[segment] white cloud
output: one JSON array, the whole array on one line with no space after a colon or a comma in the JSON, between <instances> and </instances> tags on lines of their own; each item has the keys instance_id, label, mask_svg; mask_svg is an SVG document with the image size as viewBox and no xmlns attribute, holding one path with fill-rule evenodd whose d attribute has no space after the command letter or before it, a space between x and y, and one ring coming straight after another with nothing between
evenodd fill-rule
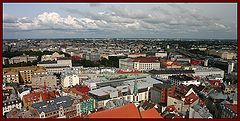
<instances>
[{"instance_id":1,"label":"white cloud","mask_svg":"<svg viewBox=\"0 0 240 121\"><path fill-rule=\"evenodd\" d=\"M175 5L169 5L173 8L170 10L164 8L158 7L150 9L134 9L123 7L113 7L107 10L108 11L86 12L84 13L79 10L71 10L71 13L79 13L83 17L78 17L69 15L66 17L62 17L59 13L53 12L45 12L39 15L34 18L30 18L24 17L20 18L15 21L4 16L4 22L5 28L12 29L13 26L20 30L39 30L44 29L51 30L71 30L78 31L91 29L100 30L113 30L117 31L140 30L168 31L189 31L196 32L204 30L228 30L231 28L221 23L221 19L217 19L201 15L201 11L196 9L188 9ZM7 24L8 21L12 23L13 24Z\"/></svg>"}]
</instances>

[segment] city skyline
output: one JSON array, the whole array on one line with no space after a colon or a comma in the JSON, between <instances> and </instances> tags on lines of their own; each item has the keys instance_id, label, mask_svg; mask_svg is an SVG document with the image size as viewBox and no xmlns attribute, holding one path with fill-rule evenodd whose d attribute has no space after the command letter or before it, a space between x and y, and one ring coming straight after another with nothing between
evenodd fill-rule
<instances>
[{"instance_id":1,"label":"city skyline","mask_svg":"<svg viewBox=\"0 0 240 121\"><path fill-rule=\"evenodd\" d=\"M45 4L37 3L22 4L16 3L3 3L3 39L46 38L185 38L208 39L236 39L237 35L236 30L237 26L237 17L236 12L237 4L233 3L210 3L206 4L200 3L196 4L190 3L143 3L136 3L132 4L128 3L112 3L108 4L104 3L85 3L63 4L58 3L54 4L44 3Z\"/></svg>"}]
</instances>

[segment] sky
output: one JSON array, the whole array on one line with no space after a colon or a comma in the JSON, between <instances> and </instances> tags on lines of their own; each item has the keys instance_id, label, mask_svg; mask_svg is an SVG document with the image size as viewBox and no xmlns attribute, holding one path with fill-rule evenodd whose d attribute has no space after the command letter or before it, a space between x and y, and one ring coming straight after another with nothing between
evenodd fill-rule
<instances>
[{"instance_id":1,"label":"sky","mask_svg":"<svg viewBox=\"0 0 240 121\"><path fill-rule=\"evenodd\" d=\"M55 38L186 38L209 39L237 39L237 3L158 3L63 3L3 3L3 38L8 39Z\"/></svg>"}]
</instances>

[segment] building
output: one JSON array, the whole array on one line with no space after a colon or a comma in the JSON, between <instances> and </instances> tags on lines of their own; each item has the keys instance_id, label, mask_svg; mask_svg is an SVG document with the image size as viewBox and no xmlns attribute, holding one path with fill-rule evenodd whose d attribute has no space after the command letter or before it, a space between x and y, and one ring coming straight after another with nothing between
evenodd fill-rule
<instances>
[{"instance_id":1,"label":"building","mask_svg":"<svg viewBox=\"0 0 240 121\"><path fill-rule=\"evenodd\" d=\"M101 59L100 57L101 57L99 53L95 52L90 52L92 53L87 53L86 56L86 60L95 61L97 61Z\"/></svg>"},{"instance_id":2,"label":"building","mask_svg":"<svg viewBox=\"0 0 240 121\"><path fill-rule=\"evenodd\" d=\"M154 70L152 69L159 70L160 68L160 62L159 58L153 57L142 57L138 58L133 58L119 59L119 68L125 70L132 70L145 71Z\"/></svg>"},{"instance_id":3,"label":"building","mask_svg":"<svg viewBox=\"0 0 240 121\"><path fill-rule=\"evenodd\" d=\"M73 86L81 84L80 83L80 79L78 75L74 74L65 74L61 76L61 81L62 79L61 84L62 86L66 88L67 87L72 87Z\"/></svg>"},{"instance_id":4,"label":"building","mask_svg":"<svg viewBox=\"0 0 240 121\"><path fill-rule=\"evenodd\" d=\"M60 96L58 92L54 91L46 91L44 92L32 92L29 94L23 95L23 100L22 98L23 104L23 106L29 108L35 103L36 103L49 100L53 99L59 96Z\"/></svg>"},{"instance_id":5,"label":"building","mask_svg":"<svg viewBox=\"0 0 240 121\"><path fill-rule=\"evenodd\" d=\"M195 73L193 70L189 70L177 69L164 69L162 70L150 70L148 73L153 76L160 79L168 79L169 76L176 75L191 75Z\"/></svg>"},{"instance_id":6,"label":"building","mask_svg":"<svg viewBox=\"0 0 240 121\"><path fill-rule=\"evenodd\" d=\"M228 51L229 50L209 50L209 54L212 55L218 56L222 58L222 59L226 59L230 60L233 59L237 59L237 53Z\"/></svg>"},{"instance_id":7,"label":"building","mask_svg":"<svg viewBox=\"0 0 240 121\"><path fill-rule=\"evenodd\" d=\"M3 115L5 115L13 109L16 108L17 109L21 109L22 107L22 103L20 99L18 98L9 98L11 99L3 100L2 104L3 108L2 106L2 111Z\"/></svg>"},{"instance_id":8,"label":"building","mask_svg":"<svg viewBox=\"0 0 240 121\"><path fill-rule=\"evenodd\" d=\"M222 78L224 78L224 71L220 69L211 67L196 66L193 66L191 67L193 71L194 69L195 74L194 72L193 76L205 77L211 75L221 75Z\"/></svg>"},{"instance_id":9,"label":"building","mask_svg":"<svg viewBox=\"0 0 240 121\"><path fill-rule=\"evenodd\" d=\"M38 57L37 56L33 56L25 55L25 54L21 56L17 56L9 59L9 64L14 64L22 62L26 62L24 63L36 61Z\"/></svg>"},{"instance_id":10,"label":"building","mask_svg":"<svg viewBox=\"0 0 240 121\"><path fill-rule=\"evenodd\" d=\"M192 90L194 89L190 89L186 94L179 96L173 96L175 97L168 96L167 101L167 106L174 106L177 112L185 112L190 111L190 108L195 105L199 104L199 98L197 94Z\"/></svg>"},{"instance_id":11,"label":"building","mask_svg":"<svg viewBox=\"0 0 240 121\"><path fill-rule=\"evenodd\" d=\"M142 53L129 53L128 56L128 58L135 58L142 57L146 57L146 54Z\"/></svg>"},{"instance_id":12,"label":"building","mask_svg":"<svg viewBox=\"0 0 240 121\"><path fill-rule=\"evenodd\" d=\"M169 76L169 80L175 85L178 86L182 84L187 86L193 84L194 85L198 85L196 86L200 85L200 81L196 79L195 79L192 77L184 75L172 75L174 76Z\"/></svg>"},{"instance_id":13,"label":"building","mask_svg":"<svg viewBox=\"0 0 240 121\"><path fill-rule=\"evenodd\" d=\"M189 114L189 118L195 118L195 119L200 118L203 119L201 118L212 119L213 117L213 116L206 107L203 107L199 105L193 105L190 109Z\"/></svg>"},{"instance_id":14,"label":"building","mask_svg":"<svg viewBox=\"0 0 240 121\"><path fill-rule=\"evenodd\" d=\"M153 108L145 111L140 112L137 108L133 103L129 103L129 104L122 106L111 109L100 111L99 111L95 113L90 114L88 117L89 118L162 118L156 109Z\"/></svg>"},{"instance_id":15,"label":"building","mask_svg":"<svg viewBox=\"0 0 240 121\"><path fill-rule=\"evenodd\" d=\"M15 67L7 68L3 68L3 82L11 83L15 82L13 83L30 84L32 83L32 76L35 75L40 75L47 74L46 69L44 67L36 66L30 66L26 67Z\"/></svg>"},{"instance_id":16,"label":"building","mask_svg":"<svg viewBox=\"0 0 240 121\"><path fill-rule=\"evenodd\" d=\"M5 57L2 57L2 64L5 65L9 63L9 59Z\"/></svg>"},{"instance_id":17,"label":"building","mask_svg":"<svg viewBox=\"0 0 240 121\"><path fill-rule=\"evenodd\" d=\"M153 102L157 104L162 104L166 105L167 103L167 98L168 96L172 96L173 97L175 93L175 90L176 86L169 84L164 83L162 84L154 84L152 88L151 89L151 98L150 98L152 102Z\"/></svg>"},{"instance_id":18,"label":"building","mask_svg":"<svg viewBox=\"0 0 240 121\"><path fill-rule=\"evenodd\" d=\"M5 67L3 70L3 82L6 83L19 83L19 72L15 69L11 68L13 69L5 70Z\"/></svg>"},{"instance_id":19,"label":"building","mask_svg":"<svg viewBox=\"0 0 240 121\"><path fill-rule=\"evenodd\" d=\"M62 95L67 96L69 96L77 100L77 115L89 114L91 112L95 110L95 100L92 98L88 96L88 93L90 89L86 86L82 86L78 85L71 88L68 88L64 90L64 94Z\"/></svg>"},{"instance_id":20,"label":"building","mask_svg":"<svg viewBox=\"0 0 240 121\"><path fill-rule=\"evenodd\" d=\"M167 57L167 52L157 52L156 54L155 52L155 57L159 57L162 58Z\"/></svg>"},{"instance_id":21,"label":"building","mask_svg":"<svg viewBox=\"0 0 240 121\"><path fill-rule=\"evenodd\" d=\"M148 100L149 100L149 96L150 88L155 84L161 83L161 82L155 79L148 77L146 78L141 78L134 80L121 81L107 82L102 84L98 84L99 88L94 90L89 91L89 96L93 97L96 101L96 108L104 108L106 105L108 101L116 99L121 99L125 100L129 102L133 102L137 105L142 102ZM107 85L112 85L110 86L105 86Z\"/></svg>"},{"instance_id":22,"label":"building","mask_svg":"<svg viewBox=\"0 0 240 121\"><path fill-rule=\"evenodd\" d=\"M222 109L221 118L237 118L238 114L237 109L237 107L238 109L237 104L228 104L226 103L221 106Z\"/></svg>"},{"instance_id":23,"label":"building","mask_svg":"<svg viewBox=\"0 0 240 121\"><path fill-rule=\"evenodd\" d=\"M162 68L171 69L178 69L182 68L182 65L181 64L174 61L168 60L162 60L161 62L161 66Z\"/></svg>"},{"instance_id":24,"label":"building","mask_svg":"<svg viewBox=\"0 0 240 121\"><path fill-rule=\"evenodd\" d=\"M32 78L32 88L44 88L45 85L47 88L56 88L57 84L57 80L56 76L52 75L33 75Z\"/></svg>"},{"instance_id":25,"label":"building","mask_svg":"<svg viewBox=\"0 0 240 121\"><path fill-rule=\"evenodd\" d=\"M69 96L60 96L62 97L58 97L51 100L39 102L32 105L32 108L37 110L38 113L40 118L72 118L77 116L77 110L76 101L72 98Z\"/></svg>"},{"instance_id":26,"label":"building","mask_svg":"<svg viewBox=\"0 0 240 121\"><path fill-rule=\"evenodd\" d=\"M42 66L46 68L47 72L52 73L60 73L64 71L64 69L69 68L73 67L72 66L72 60L70 59L61 58L56 61L49 61L41 62L36 65L41 66Z\"/></svg>"},{"instance_id":27,"label":"building","mask_svg":"<svg viewBox=\"0 0 240 121\"><path fill-rule=\"evenodd\" d=\"M56 61L58 57L59 58L64 57L66 56L63 54L60 55L58 52L55 52L51 55L44 55L41 57L41 61Z\"/></svg>"},{"instance_id":28,"label":"building","mask_svg":"<svg viewBox=\"0 0 240 121\"><path fill-rule=\"evenodd\" d=\"M39 118L38 112L36 110L32 109L27 110L27 109L23 107L23 108L19 110L20 109L14 108L8 113L7 113L6 117L9 118Z\"/></svg>"}]
</instances>

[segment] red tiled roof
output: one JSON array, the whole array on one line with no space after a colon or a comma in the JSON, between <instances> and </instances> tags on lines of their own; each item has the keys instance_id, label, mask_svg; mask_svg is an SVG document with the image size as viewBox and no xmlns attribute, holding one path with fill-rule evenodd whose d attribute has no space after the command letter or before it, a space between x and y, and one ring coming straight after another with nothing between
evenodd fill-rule
<instances>
[{"instance_id":1,"label":"red tiled roof","mask_svg":"<svg viewBox=\"0 0 240 121\"><path fill-rule=\"evenodd\" d=\"M238 109L237 104L224 104L226 108L227 108L234 112L235 113L237 113L237 107Z\"/></svg>"},{"instance_id":2,"label":"red tiled roof","mask_svg":"<svg viewBox=\"0 0 240 121\"><path fill-rule=\"evenodd\" d=\"M196 101L196 100L200 98L195 94L192 92L192 93L186 96L184 102L185 105L190 105Z\"/></svg>"},{"instance_id":3,"label":"red tiled roof","mask_svg":"<svg viewBox=\"0 0 240 121\"><path fill-rule=\"evenodd\" d=\"M176 110L176 109L174 105L171 105L167 106L165 110L169 112L177 111Z\"/></svg>"},{"instance_id":4,"label":"red tiled roof","mask_svg":"<svg viewBox=\"0 0 240 121\"><path fill-rule=\"evenodd\" d=\"M175 115L173 118L173 119L178 118L184 118L179 115Z\"/></svg>"},{"instance_id":5,"label":"red tiled roof","mask_svg":"<svg viewBox=\"0 0 240 121\"><path fill-rule=\"evenodd\" d=\"M219 87L220 86L221 80L208 80L208 82L212 85L217 86L216 84L217 82Z\"/></svg>"},{"instance_id":6,"label":"red tiled roof","mask_svg":"<svg viewBox=\"0 0 240 121\"><path fill-rule=\"evenodd\" d=\"M154 108L150 109L149 109L141 112L141 117L144 118L164 118L161 116L160 115L156 109Z\"/></svg>"},{"instance_id":7,"label":"red tiled roof","mask_svg":"<svg viewBox=\"0 0 240 121\"><path fill-rule=\"evenodd\" d=\"M89 117L90 118L139 118L140 116L139 112L135 105L133 103L129 103L129 104L119 107L114 108L112 109L101 111L94 113L90 114Z\"/></svg>"},{"instance_id":8,"label":"red tiled roof","mask_svg":"<svg viewBox=\"0 0 240 121\"><path fill-rule=\"evenodd\" d=\"M88 94L89 90L90 91L89 87L85 86L81 86L79 85L77 86L76 86L72 88L70 88L70 92L71 90L72 92L80 95L84 95Z\"/></svg>"},{"instance_id":9,"label":"red tiled roof","mask_svg":"<svg viewBox=\"0 0 240 121\"><path fill-rule=\"evenodd\" d=\"M137 71L124 71L120 70L115 73L120 74L141 74L143 72Z\"/></svg>"},{"instance_id":10,"label":"red tiled roof","mask_svg":"<svg viewBox=\"0 0 240 121\"><path fill-rule=\"evenodd\" d=\"M29 94L23 96L23 98L26 102L39 101L40 99L41 96L43 101L52 99L56 97L56 95L60 95L58 94L54 91L50 91L52 92L43 93L45 92L33 92Z\"/></svg>"}]
</instances>

